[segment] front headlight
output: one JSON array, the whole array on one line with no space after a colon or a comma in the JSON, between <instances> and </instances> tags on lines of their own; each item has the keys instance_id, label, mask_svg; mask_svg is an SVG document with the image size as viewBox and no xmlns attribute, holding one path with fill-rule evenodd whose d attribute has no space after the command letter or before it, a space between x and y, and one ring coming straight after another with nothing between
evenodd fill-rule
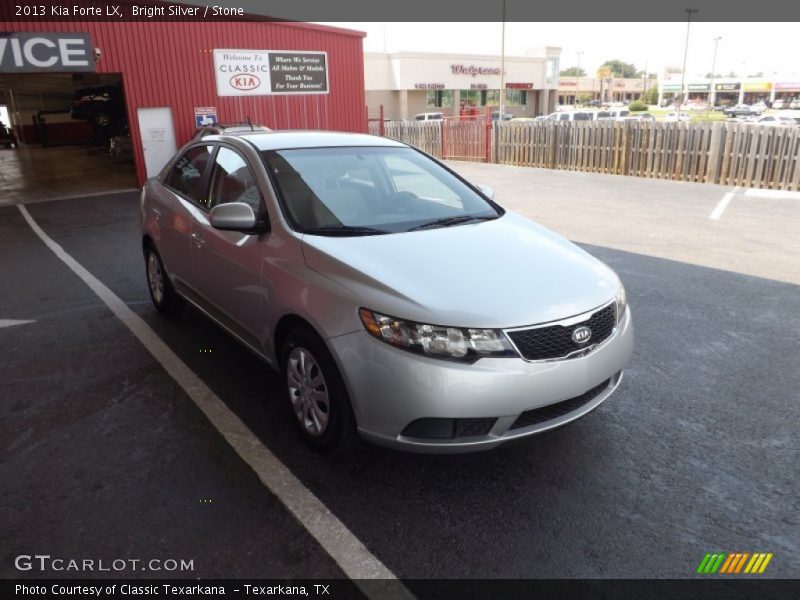
<instances>
[{"instance_id":1,"label":"front headlight","mask_svg":"<svg viewBox=\"0 0 800 600\"><path fill-rule=\"evenodd\" d=\"M425 324L399 319L378 313L362 307L358 313L364 326L373 337L397 347L426 356L464 362L472 362L482 357L511 357L517 355L501 330L460 328Z\"/></svg>"},{"instance_id":2,"label":"front headlight","mask_svg":"<svg viewBox=\"0 0 800 600\"><path fill-rule=\"evenodd\" d=\"M626 292L624 287L620 282L620 288L616 298L617 322L617 326L621 323L624 318L627 301Z\"/></svg>"}]
</instances>

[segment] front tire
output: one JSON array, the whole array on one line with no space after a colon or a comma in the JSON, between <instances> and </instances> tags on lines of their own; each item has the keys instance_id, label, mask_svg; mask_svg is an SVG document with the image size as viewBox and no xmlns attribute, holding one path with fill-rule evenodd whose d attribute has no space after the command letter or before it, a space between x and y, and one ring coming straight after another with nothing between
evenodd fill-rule
<instances>
[{"instance_id":1,"label":"front tire","mask_svg":"<svg viewBox=\"0 0 800 600\"><path fill-rule=\"evenodd\" d=\"M183 302L174 289L161 260L160 256L153 246L148 246L145 251L146 272L149 292L152 301L156 309L161 313L168 316L176 314L182 306Z\"/></svg>"},{"instance_id":2,"label":"front tire","mask_svg":"<svg viewBox=\"0 0 800 600\"><path fill-rule=\"evenodd\" d=\"M295 422L301 435L314 450L327 455L342 453L357 444L358 438L355 419L345 385L333 358L322 340L308 328L296 328L289 333L283 346L281 353L285 387Z\"/></svg>"}]
</instances>

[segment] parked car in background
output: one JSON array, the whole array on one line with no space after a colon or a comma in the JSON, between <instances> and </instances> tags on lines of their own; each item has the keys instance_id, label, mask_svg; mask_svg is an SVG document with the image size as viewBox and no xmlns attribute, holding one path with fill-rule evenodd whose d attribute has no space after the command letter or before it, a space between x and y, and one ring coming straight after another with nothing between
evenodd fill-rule
<instances>
[{"instance_id":1,"label":"parked car in background","mask_svg":"<svg viewBox=\"0 0 800 600\"><path fill-rule=\"evenodd\" d=\"M745 117L752 116L758 113L752 110L748 104L741 103L725 108L723 112L728 118Z\"/></svg>"},{"instance_id":2,"label":"parked car in background","mask_svg":"<svg viewBox=\"0 0 800 600\"><path fill-rule=\"evenodd\" d=\"M773 102L772 107L774 109L778 109L778 110L782 109L787 108L789 103L782 99L777 99Z\"/></svg>"},{"instance_id":3,"label":"parked car in background","mask_svg":"<svg viewBox=\"0 0 800 600\"><path fill-rule=\"evenodd\" d=\"M666 115L664 121L667 122L687 122L692 120L692 117L690 115L683 113L671 112Z\"/></svg>"},{"instance_id":4,"label":"parked car in background","mask_svg":"<svg viewBox=\"0 0 800 600\"><path fill-rule=\"evenodd\" d=\"M282 375L285 402L300 433L312 448L328 454L347 448L359 435L378 444L420 452L454 453L487 449L566 424L589 413L616 391L633 350L633 325L622 282L610 268L564 238L492 201L490 189L469 183L445 165L405 144L379 137L327 132L274 132L216 136L190 142L175 155L158 177L149 179L141 193L141 240L151 301L162 314L174 313L184 301L193 305Z\"/></svg>"},{"instance_id":5,"label":"parked car in background","mask_svg":"<svg viewBox=\"0 0 800 600\"><path fill-rule=\"evenodd\" d=\"M0 121L0 145L3 145L7 148L17 147L17 142L16 135L13 129Z\"/></svg>"},{"instance_id":6,"label":"parked car in background","mask_svg":"<svg viewBox=\"0 0 800 600\"><path fill-rule=\"evenodd\" d=\"M499 120L500 116L500 112L498 111L494 111L491 113L491 117L492 121L496 121ZM503 116L503 120L506 121L512 120L515 116L511 113L504 113Z\"/></svg>"},{"instance_id":7,"label":"parked car in background","mask_svg":"<svg viewBox=\"0 0 800 600\"><path fill-rule=\"evenodd\" d=\"M764 101L760 101L755 103L750 106L750 112L758 114L762 114L768 109L767 105Z\"/></svg>"},{"instance_id":8,"label":"parked car in background","mask_svg":"<svg viewBox=\"0 0 800 600\"><path fill-rule=\"evenodd\" d=\"M797 99L792 100L789 105L789 108L794 110L796 109L800 109L800 98L795 98Z\"/></svg>"},{"instance_id":9,"label":"parked car in background","mask_svg":"<svg viewBox=\"0 0 800 600\"><path fill-rule=\"evenodd\" d=\"M764 115L747 120L747 121L754 124L778 127L793 127L797 125L797 121L793 118L788 116L774 115Z\"/></svg>"},{"instance_id":10,"label":"parked car in background","mask_svg":"<svg viewBox=\"0 0 800 600\"><path fill-rule=\"evenodd\" d=\"M414 121L421 121L442 120L443 118L443 113L439 112L427 112L425 113L421 113L414 116Z\"/></svg>"},{"instance_id":11,"label":"parked car in background","mask_svg":"<svg viewBox=\"0 0 800 600\"><path fill-rule=\"evenodd\" d=\"M70 113L71 119L87 121L98 128L106 129L111 128L121 131L125 127L126 113L122 85L111 85L95 86L79 89L74 92L74 99Z\"/></svg>"},{"instance_id":12,"label":"parked car in background","mask_svg":"<svg viewBox=\"0 0 800 600\"><path fill-rule=\"evenodd\" d=\"M546 119L546 117L513 117L510 122L532 122Z\"/></svg>"},{"instance_id":13,"label":"parked car in background","mask_svg":"<svg viewBox=\"0 0 800 600\"><path fill-rule=\"evenodd\" d=\"M263 125L242 122L238 123L216 123L200 127L196 129L192 139L199 139L211 135L218 135L224 133L262 132L269 132L271 129Z\"/></svg>"}]
</instances>

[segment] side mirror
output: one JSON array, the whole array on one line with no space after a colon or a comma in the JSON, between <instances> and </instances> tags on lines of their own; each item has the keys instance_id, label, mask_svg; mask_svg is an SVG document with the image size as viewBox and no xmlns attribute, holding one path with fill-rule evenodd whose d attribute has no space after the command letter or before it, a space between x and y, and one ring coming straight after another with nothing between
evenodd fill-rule
<instances>
[{"instance_id":1,"label":"side mirror","mask_svg":"<svg viewBox=\"0 0 800 600\"><path fill-rule=\"evenodd\" d=\"M483 194L490 199L494 199L494 190L490 187L486 185L476 184L475 183L475 187Z\"/></svg>"},{"instance_id":2,"label":"side mirror","mask_svg":"<svg viewBox=\"0 0 800 600\"><path fill-rule=\"evenodd\" d=\"M251 206L245 203L236 202L221 204L213 207L209 216L209 221L212 227L222 230L226 230L239 231L249 233L257 229L257 220L254 212Z\"/></svg>"}]
</instances>

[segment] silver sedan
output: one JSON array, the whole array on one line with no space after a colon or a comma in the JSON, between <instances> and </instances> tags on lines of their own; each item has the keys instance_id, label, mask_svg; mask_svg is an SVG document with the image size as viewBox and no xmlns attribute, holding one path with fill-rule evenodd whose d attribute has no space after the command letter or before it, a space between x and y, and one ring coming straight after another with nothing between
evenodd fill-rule
<instances>
[{"instance_id":1,"label":"silver sedan","mask_svg":"<svg viewBox=\"0 0 800 600\"><path fill-rule=\"evenodd\" d=\"M141 196L142 243L151 298L158 311L169 315L189 302L283 375L287 403L305 440L323 453L342 451L360 437L384 445L421 452L461 452L485 449L574 421L598 406L617 389L633 348L633 329L622 283L611 269L562 237L496 204L489 189L471 184L431 157L402 143L365 135L310 132L259 132L205 137L185 145L159 175L146 183Z\"/></svg>"}]
</instances>

